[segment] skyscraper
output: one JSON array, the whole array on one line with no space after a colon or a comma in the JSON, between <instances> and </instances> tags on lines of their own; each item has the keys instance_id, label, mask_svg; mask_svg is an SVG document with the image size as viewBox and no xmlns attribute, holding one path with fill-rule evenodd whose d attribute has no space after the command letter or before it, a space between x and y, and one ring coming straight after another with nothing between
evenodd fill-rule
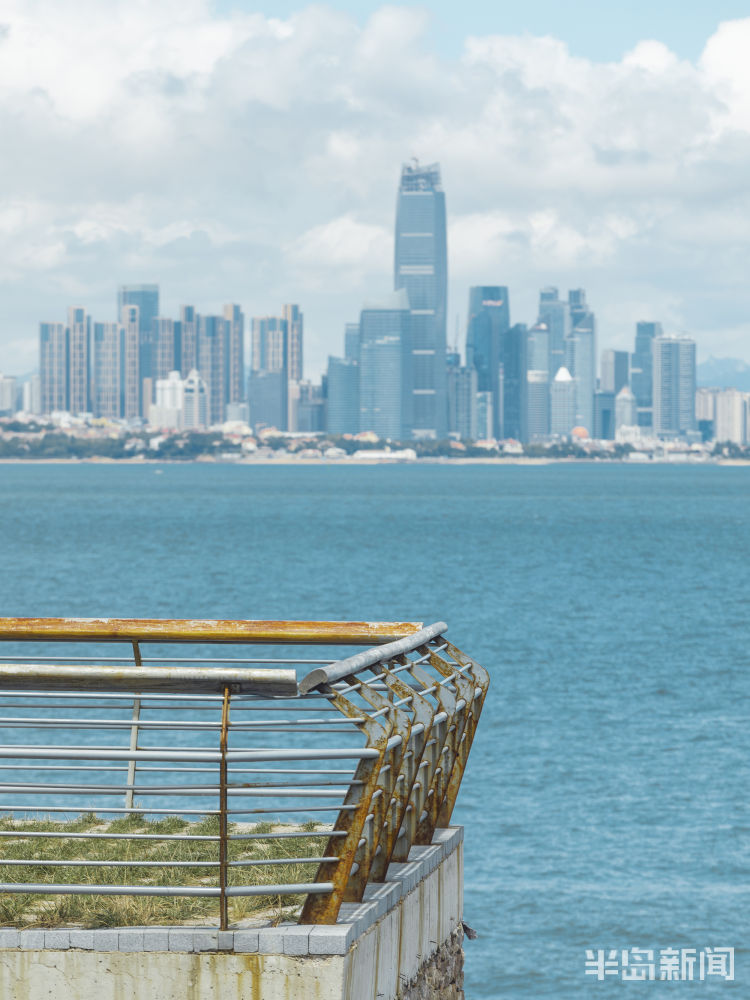
<instances>
[{"instance_id":1,"label":"skyscraper","mask_svg":"<svg viewBox=\"0 0 750 1000\"><path fill-rule=\"evenodd\" d=\"M395 292L380 303L372 303L364 305L360 318L360 430L370 430L385 438L404 440L411 438L414 400L421 397L420 393L430 394L430 390L420 389L412 392L412 364L415 356L412 350L411 325L414 314L404 289Z\"/></svg>"},{"instance_id":2,"label":"skyscraper","mask_svg":"<svg viewBox=\"0 0 750 1000\"><path fill-rule=\"evenodd\" d=\"M288 376L287 323L282 317L254 317L252 321L251 334L251 371L286 371Z\"/></svg>"},{"instance_id":3,"label":"skyscraper","mask_svg":"<svg viewBox=\"0 0 750 1000\"><path fill-rule=\"evenodd\" d=\"M122 415L127 419L134 419L140 416L142 412L142 389L140 373L140 326L139 307L135 305L124 305L120 318L122 327L121 334L121 361L123 372L123 406Z\"/></svg>"},{"instance_id":4,"label":"skyscraper","mask_svg":"<svg viewBox=\"0 0 750 1000\"><path fill-rule=\"evenodd\" d=\"M503 357L504 337L510 327L509 294L506 286L473 286L469 292L469 313L467 326L466 349L467 365L477 371L478 391L488 391L492 393L493 405L493 437L499 438L502 419L500 401L501 391L500 376Z\"/></svg>"},{"instance_id":5,"label":"skyscraper","mask_svg":"<svg viewBox=\"0 0 750 1000\"><path fill-rule=\"evenodd\" d=\"M445 354L446 350L447 252L445 199L438 163L423 167L415 161L403 166L397 201L394 265L394 288L406 290L411 315L410 326L412 365L410 393L411 429L415 437L444 437L447 419Z\"/></svg>"},{"instance_id":6,"label":"skyscraper","mask_svg":"<svg viewBox=\"0 0 750 1000\"><path fill-rule=\"evenodd\" d=\"M287 352L287 361L286 365L289 379L296 382L302 381L303 375L303 340L304 318L297 304L285 304L282 308L282 318L286 324L287 336L286 342Z\"/></svg>"},{"instance_id":7,"label":"skyscraper","mask_svg":"<svg viewBox=\"0 0 750 1000\"><path fill-rule=\"evenodd\" d=\"M596 381L596 324L594 314L588 309L584 289L570 290L568 302L570 311L571 329L565 340L566 358L566 366L575 383L576 393L576 424L583 427L593 436L594 430L594 396Z\"/></svg>"},{"instance_id":8,"label":"skyscraper","mask_svg":"<svg viewBox=\"0 0 750 1000\"><path fill-rule=\"evenodd\" d=\"M64 323L42 323L40 325L40 369L41 391L41 413L48 414L57 411L68 411L68 331Z\"/></svg>"},{"instance_id":9,"label":"skyscraper","mask_svg":"<svg viewBox=\"0 0 750 1000\"><path fill-rule=\"evenodd\" d=\"M476 440L478 435L477 411L478 373L473 366L450 365L447 371L448 427L449 433L457 435L460 440Z\"/></svg>"},{"instance_id":10,"label":"skyscraper","mask_svg":"<svg viewBox=\"0 0 750 1000\"><path fill-rule=\"evenodd\" d=\"M661 323L640 321L636 326L635 349L631 357L631 387L636 399L638 411L638 426L653 427L653 368L652 347L654 339L663 335Z\"/></svg>"},{"instance_id":11,"label":"skyscraper","mask_svg":"<svg viewBox=\"0 0 750 1000\"><path fill-rule=\"evenodd\" d=\"M359 323L347 323L345 326L345 359L350 360L359 361L359 342L360 338Z\"/></svg>"},{"instance_id":12,"label":"skyscraper","mask_svg":"<svg viewBox=\"0 0 750 1000\"><path fill-rule=\"evenodd\" d=\"M198 319L194 306L183 305L180 310L181 354L181 363L180 368L183 379L187 377L193 369L198 369L199 362L198 347Z\"/></svg>"},{"instance_id":13,"label":"skyscraper","mask_svg":"<svg viewBox=\"0 0 750 1000\"><path fill-rule=\"evenodd\" d=\"M242 402L245 398L244 350L245 318L240 306L235 304L226 304L224 308L224 318L227 324L226 331L228 340L226 352L226 404L233 404Z\"/></svg>"},{"instance_id":14,"label":"skyscraper","mask_svg":"<svg viewBox=\"0 0 750 1000\"><path fill-rule=\"evenodd\" d=\"M359 429L359 366L356 360L345 358L329 357L327 373L327 432L336 435L357 433Z\"/></svg>"},{"instance_id":15,"label":"skyscraper","mask_svg":"<svg viewBox=\"0 0 750 1000\"><path fill-rule=\"evenodd\" d=\"M695 393L696 387L695 354L695 341L687 337L659 336L653 339L653 429L656 434L665 437L673 437L695 429Z\"/></svg>"},{"instance_id":16,"label":"skyscraper","mask_svg":"<svg viewBox=\"0 0 750 1000\"><path fill-rule=\"evenodd\" d=\"M68 407L72 413L86 413L91 411L91 369L90 360L91 338L91 320L83 307L70 307L68 311L68 362L69 366L68 385L69 400Z\"/></svg>"},{"instance_id":17,"label":"skyscraper","mask_svg":"<svg viewBox=\"0 0 750 1000\"><path fill-rule=\"evenodd\" d=\"M525 404L522 425L522 441L532 441L547 437L550 432L550 386L549 381L550 337L546 322L536 324L528 330L526 338L525 364Z\"/></svg>"},{"instance_id":18,"label":"skyscraper","mask_svg":"<svg viewBox=\"0 0 750 1000\"><path fill-rule=\"evenodd\" d=\"M528 331L526 324L514 324L504 337L502 389L503 393L503 420L500 432L501 437L522 440L526 399L526 346Z\"/></svg>"},{"instance_id":19,"label":"skyscraper","mask_svg":"<svg viewBox=\"0 0 750 1000\"><path fill-rule=\"evenodd\" d=\"M123 415L121 350L122 342L121 332L122 328L119 322L94 323L93 350L93 411L95 416L116 419Z\"/></svg>"},{"instance_id":20,"label":"skyscraper","mask_svg":"<svg viewBox=\"0 0 750 1000\"><path fill-rule=\"evenodd\" d=\"M603 350L601 357L601 383L600 387L602 391L618 394L623 386L629 383L629 355L627 351L611 350Z\"/></svg>"},{"instance_id":21,"label":"skyscraper","mask_svg":"<svg viewBox=\"0 0 750 1000\"><path fill-rule=\"evenodd\" d=\"M153 339L154 343L152 377L154 381L167 379L170 373L181 368L181 325L179 321L175 321L170 318L159 317L153 320Z\"/></svg>"},{"instance_id":22,"label":"skyscraper","mask_svg":"<svg viewBox=\"0 0 750 1000\"><path fill-rule=\"evenodd\" d=\"M139 379L153 378L155 361L155 334L154 321L159 315L159 286L154 284L121 285L118 290L117 313L118 320L122 321L123 308L127 306L138 306L138 348L139 354L138 365ZM139 413L142 413L142 387L139 387Z\"/></svg>"},{"instance_id":23,"label":"skyscraper","mask_svg":"<svg viewBox=\"0 0 750 1000\"><path fill-rule=\"evenodd\" d=\"M559 289L553 286L549 286L540 290L538 324L546 324L550 338L550 350L549 371L551 379L565 363L565 340L570 330L570 310L569 303L559 298Z\"/></svg>"},{"instance_id":24,"label":"skyscraper","mask_svg":"<svg viewBox=\"0 0 750 1000\"><path fill-rule=\"evenodd\" d=\"M569 371L564 366L559 369L553 380L550 391L550 433L555 436L568 436L575 425L576 419L576 388L575 383Z\"/></svg>"},{"instance_id":25,"label":"skyscraper","mask_svg":"<svg viewBox=\"0 0 750 1000\"><path fill-rule=\"evenodd\" d=\"M199 367L200 376L206 384L208 400L208 418L210 425L224 423L227 398L227 352L229 337L228 332L229 322L220 316L201 316L198 323Z\"/></svg>"}]
</instances>

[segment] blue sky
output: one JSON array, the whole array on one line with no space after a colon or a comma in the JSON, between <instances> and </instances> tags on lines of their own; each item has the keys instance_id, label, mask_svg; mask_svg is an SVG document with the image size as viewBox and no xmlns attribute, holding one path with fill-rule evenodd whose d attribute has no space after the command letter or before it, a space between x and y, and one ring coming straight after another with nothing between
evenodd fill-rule
<instances>
[{"instance_id":1,"label":"blue sky","mask_svg":"<svg viewBox=\"0 0 750 1000\"><path fill-rule=\"evenodd\" d=\"M705 0L635 0L606 2L602 0L494 0L438 0L438 2L393 5L429 10L431 21L429 35L437 50L448 57L458 54L466 35L511 34L551 35L565 41L573 54L596 60L616 60L642 39L655 39L664 43L681 57L693 60L698 58L706 41L720 22L750 15L750 4L736 0L718 0L710 3ZM275 0L261 4L239 0L218 0L216 10L261 11L268 16L286 17L303 7L297 0ZM325 5L350 14L362 22L383 5L375 0L358 0L354 2L333 2Z\"/></svg>"}]
</instances>

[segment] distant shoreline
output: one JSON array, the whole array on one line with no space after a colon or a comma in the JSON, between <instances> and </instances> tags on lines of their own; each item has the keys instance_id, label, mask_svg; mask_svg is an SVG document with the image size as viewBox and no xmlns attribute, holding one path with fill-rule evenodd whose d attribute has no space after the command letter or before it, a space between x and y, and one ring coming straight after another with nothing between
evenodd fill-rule
<instances>
[{"instance_id":1,"label":"distant shoreline","mask_svg":"<svg viewBox=\"0 0 750 1000\"><path fill-rule=\"evenodd\" d=\"M280 458L261 458L239 461L205 458L178 460L154 458L115 458L101 457L79 458L0 458L0 465L96 465L151 466L217 465L250 467L254 466L315 467L442 465L447 466L485 465L502 466L591 465L624 465L637 467L652 466L750 466L750 459L732 458L711 458L698 461L675 461L661 458L635 462L624 458L609 459L574 457L552 457L548 458L515 456L506 458L490 457L427 457L405 460L370 459L364 458L321 459L288 457Z\"/></svg>"}]
</instances>

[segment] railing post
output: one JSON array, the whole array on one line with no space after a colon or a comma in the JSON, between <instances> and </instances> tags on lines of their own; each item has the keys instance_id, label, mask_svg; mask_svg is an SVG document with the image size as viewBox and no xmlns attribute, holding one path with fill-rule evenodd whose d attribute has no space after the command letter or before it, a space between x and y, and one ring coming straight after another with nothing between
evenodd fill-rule
<instances>
[{"instance_id":1,"label":"railing post","mask_svg":"<svg viewBox=\"0 0 750 1000\"><path fill-rule=\"evenodd\" d=\"M228 900L226 891L228 878L228 775L227 758L230 694L229 687L225 687L223 697L220 738L220 778L219 793L219 872L220 894L220 929L223 931L228 929Z\"/></svg>"},{"instance_id":2,"label":"railing post","mask_svg":"<svg viewBox=\"0 0 750 1000\"><path fill-rule=\"evenodd\" d=\"M140 718L141 700L137 695L133 700L132 723L130 737L130 751L135 752L138 748L138 738L139 732L138 723ZM128 764L125 803L126 809L133 810L134 800L134 789L136 773L136 762L133 758ZM135 665L139 667L143 665L138 641L132 641Z\"/></svg>"},{"instance_id":3,"label":"railing post","mask_svg":"<svg viewBox=\"0 0 750 1000\"><path fill-rule=\"evenodd\" d=\"M359 725L367 738L366 747L377 750L377 758L361 758L343 804L348 807L339 813L333 827L333 832L345 832L345 837L329 837L324 855L337 857L336 862L323 862L316 873L315 882L333 882L334 888L330 895L309 894L304 904L299 923L335 924L348 885L356 855L387 751L387 744L392 728L391 719L374 719L328 685L322 685L319 690L330 697L330 702L346 717L364 719ZM356 677L347 678L348 683L356 684Z\"/></svg>"}]
</instances>

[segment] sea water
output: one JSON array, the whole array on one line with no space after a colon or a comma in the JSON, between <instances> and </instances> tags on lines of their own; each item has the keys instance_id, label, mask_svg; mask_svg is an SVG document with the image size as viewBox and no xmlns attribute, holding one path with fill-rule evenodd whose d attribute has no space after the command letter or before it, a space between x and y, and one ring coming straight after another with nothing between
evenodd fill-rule
<instances>
[{"instance_id":1,"label":"sea water","mask_svg":"<svg viewBox=\"0 0 750 1000\"><path fill-rule=\"evenodd\" d=\"M1 615L447 620L450 639L490 669L492 684L454 819L466 826L465 919L479 934L465 946L467 998L572 998L641 990L683 996L750 995L750 964L747 959L750 859L750 468L560 464L537 467L429 465L400 466L54 465L0 465ZM721 980L640 984L586 974L586 950L648 950L706 948L735 947L735 983Z\"/></svg>"}]
</instances>

